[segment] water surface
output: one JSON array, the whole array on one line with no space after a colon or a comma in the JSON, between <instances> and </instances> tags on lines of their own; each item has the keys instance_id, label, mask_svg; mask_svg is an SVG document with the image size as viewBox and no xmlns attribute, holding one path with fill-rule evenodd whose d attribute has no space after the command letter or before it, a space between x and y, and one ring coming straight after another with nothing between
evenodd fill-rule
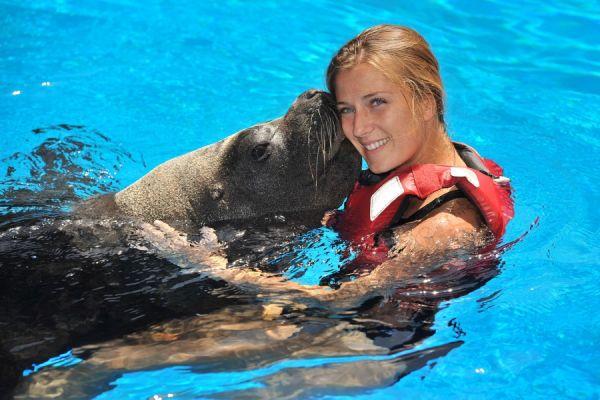
<instances>
[{"instance_id":1,"label":"water surface","mask_svg":"<svg viewBox=\"0 0 600 400\"><path fill-rule=\"evenodd\" d=\"M598 205L599 90L597 25L599 19L597 2L570 1L530 2L392 2L373 0L354 5L330 1L241 3L233 1L209 3L154 1L141 3L130 1L38 1L33 4L6 0L0 2L0 165L3 213L60 213L63 203L84 195L122 188L162 161L208 144L247 126L282 115L298 93L310 87L322 88L327 61L338 47L365 28L383 21L413 26L427 38L440 62L447 93L449 130L453 139L473 144L483 155L499 161L513 180L516 214L504 240L512 241L533 227L528 235L503 255L497 276L468 294L443 301L412 347L393 352L353 349L359 358L337 359L331 354L279 358L290 354L288 346L245 363L223 359L134 372L115 373L99 384L92 378L85 395L103 398L142 398L171 394L179 398L240 396L244 393L276 396L286 390L303 388L299 395L327 398L361 397L476 398L594 398L599 395L598 278ZM309 328L307 317L324 332L336 324L322 315L308 313L287 324ZM77 154L73 159L58 161L31 156L41 148L58 150L54 154ZM43 202L29 202L40 187L53 191ZM369 370L353 386L338 377ZM224 307L235 316L249 312L240 304ZM64 172L70 166L70 181L48 172L57 167ZM151 267L164 274L164 262L144 259ZM28 225L12 215L5 227ZM410 354L433 354L411 364ZM317 383L320 375L341 386ZM366 327L353 325L344 332L351 334ZM259 336L269 329L245 330ZM47 252L51 244L42 241L39 248ZM73 131L60 126L80 126ZM78 154L77 143L86 144Z\"/></svg>"}]
</instances>

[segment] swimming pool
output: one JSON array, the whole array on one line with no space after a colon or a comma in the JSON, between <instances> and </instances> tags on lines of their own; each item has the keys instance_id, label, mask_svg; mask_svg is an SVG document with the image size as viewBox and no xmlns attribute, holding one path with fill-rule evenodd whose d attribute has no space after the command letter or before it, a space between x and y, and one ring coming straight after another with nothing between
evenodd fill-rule
<instances>
[{"instance_id":1,"label":"swimming pool","mask_svg":"<svg viewBox=\"0 0 600 400\"><path fill-rule=\"evenodd\" d=\"M530 233L502 256L500 274L478 289L444 303L437 312L432 334L408 352L431 349L460 341L464 342L400 379L382 379L375 384L302 393L321 398L597 398L600 394L599 297L595 279L599 279L598 212L599 141L598 4L592 1L507 2L433 1L399 3L370 0L357 5L306 1L245 3L234 1L210 2L45 1L25 5L20 1L0 0L0 112L1 117L0 156L5 167L14 153L29 154L46 137L31 130L64 124L85 126L94 148L91 164L107 166L105 175L94 178L99 190L115 190L128 184L160 162L212 142L245 127L281 115L297 95L309 87L324 87L324 70L335 49L368 26L386 21L415 27L429 41L440 62L447 92L449 130L453 139L473 144L481 153L499 161L513 181L517 215L507 230L506 242ZM176 398L241 396L239 391L279 394L255 389L310 386L293 371L306 370L323 375L332 365L375 366L383 370L394 362L394 355L365 358L299 358L266 362L248 370L231 365L180 365L162 369L123 373L87 395L102 398L146 398L171 394ZM3 190L30 177L29 169L4 180ZM48 135L66 136L67 129L53 128Z\"/></svg>"}]
</instances>

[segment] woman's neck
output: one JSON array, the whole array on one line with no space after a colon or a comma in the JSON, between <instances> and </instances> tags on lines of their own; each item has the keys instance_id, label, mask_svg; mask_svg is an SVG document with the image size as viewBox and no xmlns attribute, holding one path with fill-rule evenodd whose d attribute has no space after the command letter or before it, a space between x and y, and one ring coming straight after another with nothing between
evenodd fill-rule
<instances>
[{"instance_id":1,"label":"woman's neck","mask_svg":"<svg viewBox=\"0 0 600 400\"><path fill-rule=\"evenodd\" d=\"M446 132L444 127L440 124L436 124L435 129L425 132L426 138L420 153L410 165L421 164L432 164L452 166L458 166L465 167L466 165L456 150L452 142ZM443 194L453 190L453 188L445 188L437 191L424 199L413 198L410 202L408 207L403 215L404 217L408 217L421 208Z\"/></svg>"},{"instance_id":2,"label":"woman's neck","mask_svg":"<svg viewBox=\"0 0 600 400\"><path fill-rule=\"evenodd\" d=\"M437 123L430 127L423 132L425 136L425 141L420 151L413 160L411 160L410 165L421 164L432 164L456 166L465 166L465 165L455 148L442 125Z\"/></svg>"}]
</instances>

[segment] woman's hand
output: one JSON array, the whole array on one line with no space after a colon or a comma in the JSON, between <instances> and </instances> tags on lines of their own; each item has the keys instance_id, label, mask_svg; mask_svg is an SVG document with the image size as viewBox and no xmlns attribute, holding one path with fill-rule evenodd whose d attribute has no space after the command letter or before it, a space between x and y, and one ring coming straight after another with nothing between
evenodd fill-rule
<instances>
[{"instance_id":1,"label":"woman's hand","mask_svg":"<svg viewBox=\"0 0 600 400\"><path fill-rule=\"evenodd\" d=\"M273 304L301 304L301 307L321 307L323 302L330 302L334 300L332 296L334 291L327 287L315 286L307 286L288 281L281 276L254 270L249 266L241 268L227 266L227 259L221 254L222 248L213 229L205 227L201 229L202 237L198 242L190 241L187 235L175 229L163 222L158 220L151 224L146 223L142 224L141 235L146 238L159 253L178 265L191 271L203 273L211 277L224 280L241 288L255 292L262 298Z\"/></svg>"},{"instance_id":2,"label":"woman's hand","mask_svg":"<svg viewBox=\"0 0 600 400\"><path fill-rule=\"evenodd\" d=\"M334 226L337 220L337 217L339 213L337 210L330 210L325 212L323 217L322 218L321 222L322 226L327 226L329 227Z\"/></svg>"},{"instance_id":3,"label":"woman's hand","mask_svg":"<svg viewBox=\"0 0 600 400\"><path fill-rule=\"evenodd\" d=\"M369 298L375 289L373 285L380 280L373 280L365 277L343 284L340 289L334 290L328 287L312 285L303 285L289 281L282 276L255 270L248 266L242 268L234 267L228 267L227 260L222 254L222 248L213 229L205 227L201 228L202 238L198 241L190 241L187 235L177 230L165 223L157 220L152 224L142 223L141 235L148 240L158 253L181 267L191 271L201 273L216 279L221 279L240 288L257 294L258 298L264 300L266 304L266 312L270 313L274 303L278 307L289 305L299 308L313 307L327 308L333 311L344 311L360 305L364 301ZM376 276L381 266L371 273ZM389 273L390 268L382 268ZM387 280L391 277L387 276L381 280Z\"/></svg>"},{"instance_id":4,"label":"woman's hand","mask_svg":"<svg viewBox=\"0 0 600 400\"><path fill-rule=\"evenodd\" d=\"M169 259L173 259L180 267L189 266L195 267L202 272L212 272L226 268L227 264L226 258L221 255L222 246L219 243L214 229L207 227L202 227L200 231L203 237L198 241L190 241L187 235L173 228L169 225L157 219L153 224L143 223L141 227L141 235L149 241L162 255L166 255Z\"/></svg>"},{"instance_id":5,"label":"woman's hand","mask_svg":"<svg viewBox=\"0 0 600 400\"><path fill-rule=\"evenodd\" d=\"M396 244L390 252L391 258L378 266L368 274L349 282L342 283L339 289L333 290L327 287L302 285L287 280L281 276L252 269L251 266L237 267L228 267L226 258L221 254L222 247L218 242L215 232L210 228L202 228L202 238L197 242L190 242L186 235L160 221L142 226L142 234L163 254L182 267L205 274L211 277L224 280L241 288L255 293L267 303L283 305L292 304L302 307L312 307L327 308L334 311L346 310L359 306L368 299L374 296L389 296L418 276L425 274L438 267L446 260L451 259L456 248L467 248L469 242L473 247L473 236L465 233L457 237L456 225L445 219L457 218L441 209L436 216L417 223L404 226L395 231Z\"/></svg>"}]
</instances>

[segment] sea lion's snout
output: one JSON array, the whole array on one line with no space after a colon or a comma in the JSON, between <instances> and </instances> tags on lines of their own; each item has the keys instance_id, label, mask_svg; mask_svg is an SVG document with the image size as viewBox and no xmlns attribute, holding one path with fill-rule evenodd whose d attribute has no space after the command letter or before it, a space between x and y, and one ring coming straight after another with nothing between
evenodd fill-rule
<instances>
[{"instance_id":1,"label":"sea lion's snout","mask_svg":"<svg viewBox=\"0 0 600 400\"><path fill-rule=\"evenodd\" d=\"M335 103L334 99L332 95L326 92L320 90L314 89L309 89L298 96L290 108L290 111L295 110L299 108L303 108L307 111L310 111L320 107L327 107L331 111L335 112Z\"/></svg>"},{"instance_id":2,"label":"sea lion's snout","mask_svg":"<svg viewBox=\"0 0 600 400\"><path fill-rule=\"evenodd\" d=\"M319 91L315 89L309 89L300 95L300 97L303 97L307 99L313 98L315 96L319 93Z\"/></svg>"},{"instance_id":3,"label":"sea lion's snout","mask_svg":"<svg viewBox=\"0 0 600 400\"><path fill-rule=\"evenodd\" d=\"M328 102L333 102L333 97L328 93L320 90L314 89L309 89L298 96L297 100L303 101L307 100L306 101L317 98L321 97L323 98L319 100L330 101Z\"/></svg>"},{"instance_id":4,"label":"sea lion's snout","mask_svg":"<svg viewBox=\"0 0 600 400\"><path fill-rule=\"evenodd\" d=\"M302 153L307 155L310 163L309 168L312 172L312 180L323 173L332 159L336 156L344 139L334 102L333 96L326 92L314 89L310 89L300 94L289 109L284 118L284 124L297 134L291 137L303 141L304 146L296 146Z\"/></svg>"}]
</instances>

